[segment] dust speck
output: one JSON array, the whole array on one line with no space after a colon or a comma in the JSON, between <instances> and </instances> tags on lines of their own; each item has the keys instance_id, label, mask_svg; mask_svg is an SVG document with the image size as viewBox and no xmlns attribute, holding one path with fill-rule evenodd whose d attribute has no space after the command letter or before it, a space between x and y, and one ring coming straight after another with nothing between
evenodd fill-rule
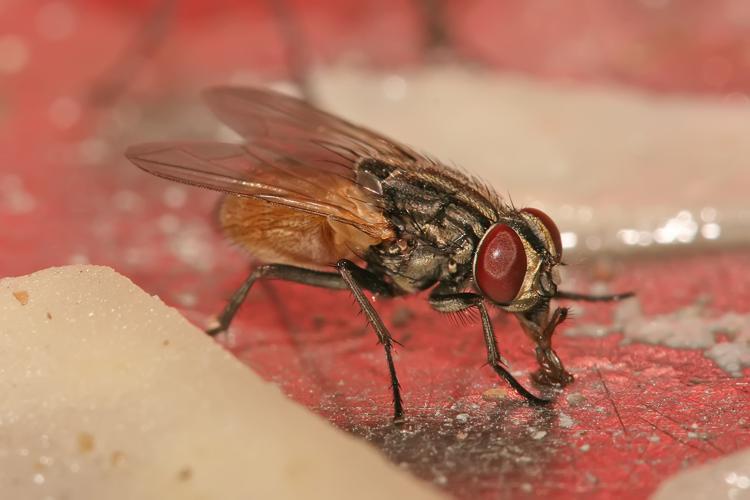
<instances>
[{"instance_id":1,"label":"dust speck","mask_svg":"<svg viewBox=\"0 0 750 500\"><path fill-rule=\"evenodd\" d=\"M562 412L560 412L558 418L559 423L560 427L566 428L570 428L574 426L575 422L570 416Z\"/></svg>"},{"instance_id":2,"label":"dust speck","mask_svg":"<svg viewBox=\"0 0 750 500\"><path fill-rule=\"evenodd\" d=\"M439 474L435 476L434 480L433 480L435 484L442 486L446 485L448 481L446 476L442 474Z\"/></svg>"},{"instance_id":3,"label":"dust speck","mask_svg":"<svg viewBox=\"0 0 750 500\"><path fill-rule=\"evenodd\" d=\"M325 316L318 314L316 314L312 316L313 327L315 330L319 330L325 326L327 321Z\"/></svg>"},{"instance_id":4,"label":"dust speck","mask_svg":"<svg viewBox=\"0 0 750 500\"><path fill-rule=\"evenodd\" d=\"M183 467L178 473L177 477L179 481L184 482L189 481L193 476L193 472L191 468L189 467Z\"/></svg>"},{"instance_id":5,"label":"dust speck","mask_svg":"<svg viewBox=\"0 0 750 500\"><path fill-rule=\"evenodd\" d=\"M498 387L496 388L492 388L485 391L482 395L482 400L490 402L499 402L503 400L507 397L507 391L503 388Z\"/></svg>"},{"instance_id":6,"label":"dust speck","mask_svg":"<svg viewBox=\"0 0 750 500\"><path fill-rule=\"evenodd\" d=\"M115 467L121 465L125 460L125 453L121 451L117 450L116 450L114 451L113 451L110 457L110 461L111 465Z\"/></svg>"},{"instance_id":7,"label":"dust speck","mask_svg":"<svg viewBox=\"0 0 750 500\"><path fill-rule=\"evenodd\" d=\"M79 452L84 453L89 453L94 449L95 445L95 440L93 435L87 432L80 432L77 439L78 443L78 448Z\"/></svg>"},{"instance_id":8,"label":"dust speck","mask_svg":"<svg viewBox=\"0 0 750 500\"><path fill-rule=\"evenodd\" d=\"M50 312L47 312L46 315L47 319L50 320L52 319L52 316Z\"/></svg>"},{"instance_id":9,"label":"dust speck","mask_svg":"<svg viewBox=\"0 0 750 500\"><path fill-rule=\"evenodd\" d=\"M469 419L469 415L465 413L461 413L461 414L456 415L455 419L458 423L463 424L467 423Z\"/></svg>"},{"instance_id":10,"label":"dust speck","mask_svg":"<svg viewBox=\"0 0 750 500\"><path fill-rule=\"evenodd\" d=\"M402 327L407 325L411 321L414 316L413 311L407 307L402 306L397 308L394 312L392 316L392 323L394 327Z\"/></svg>"},{"instance_id":11,"label":"dust speck","mask_svg":"<svg viewBox=\"0 0 750 500\"><path fill-rule=\"evenodd\" d=\"M566 396L567 403L572 407L580 406L585 403L586 399L582 394L578 393L571 393Z\"/></svg>"},{"instance_id":12,"label":"dust speck","mask_svg":"<svg viewBox=\"0 0 750 500\"><path fill-rule=\"evenodd\" d=\"M542 430L538 430L540 431L537 431L532 434L532 438L535 440L540 440L544 438L547 434L547 431Z\"/></svg>"},{"instance_id":13,"label":"dust speck","mask_svg":"<svg viewBox=\"0 0 750 500\"><path fill-rule=\"evenodd\" d=\"M13 292L13 295L16 300L22 305L26 305L28 303L29 299L29 295L27 291L16 291L18 292Z\"/></svg>"}]
</instances>

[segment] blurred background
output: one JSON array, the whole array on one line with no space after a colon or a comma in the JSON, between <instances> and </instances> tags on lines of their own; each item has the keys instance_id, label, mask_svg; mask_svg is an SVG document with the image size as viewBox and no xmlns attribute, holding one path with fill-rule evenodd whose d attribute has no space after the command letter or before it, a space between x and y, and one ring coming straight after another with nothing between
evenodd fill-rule
<instances>
[{"instance_id":1,"label":"blurred background","mask_svg":"<svg viewBox=\"0 0 750 500\"><path fill-rule=\"evenodd\" d=\"M638 303L626 307L582 306L558 340L559 352L578 379L559 408L539 413L513 400L480 397L497 382L485 367L479 325L454 325L429 310L421 298L378 304L402 344L398 364L414 422L406 430L390 427L387 382L375 340L345 296L292 285L269 284L253 294L237 321L232 351L295 398L338 425L378 445L395 461L460 497L576 493L644 497L671 473L747 446L747 368L750 364L750 204L750 4L742 0L620 0L567 2L563 0L359 0L219 0L53 1L1 0L0 5L0 276L23 275L49 266L89 263L111 266L203 326L247 273L249 260L222 239L212 220L217 195L152 178L123 160L122 151L136 141L178 139L234 139L201 105L199 90L213 84L266 85L295 94L481 176L517 205L537 205L552 215L564 235L567 288L579 291L638 290ZM500 347L522 378L533 365L533 354L514 321L497 313Z\"/></svg>"}]
</instances>

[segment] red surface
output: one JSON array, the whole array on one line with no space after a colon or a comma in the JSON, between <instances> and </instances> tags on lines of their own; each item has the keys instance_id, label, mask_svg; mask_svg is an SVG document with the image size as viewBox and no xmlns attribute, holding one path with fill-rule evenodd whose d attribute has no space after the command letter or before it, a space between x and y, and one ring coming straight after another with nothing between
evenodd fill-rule
<instances>
[{"instance_id":1,"label":"red surface","mask_svg":"<svg viewBox=\"0 0 750 500\"><path fill-rule=\"evenodd\" d=\"M403 427L392 426L384 356L347 295L276 283L255 289L234 327L237 355L292 396L344 428L373 442L396 462L461 497L591 493L594 497L644 497L671 473L750 445L747 416L750 405L747 377L732 379L698 351L621 344L618 334L599 339L557 336L558 353L577 379L550 409L532 409L512 395L498 403L482 401L481 394L501 384L487 367L479 324L461 325L431 311L422 297L375 304L401 344L397 359L409 420ZM52 265L87 261L111 266L201 323L217 312L244 274L246 259L226 245L207 223L216 197L210 193L170 188L168 183L146 176L121 159L120 152L153 108L164 109L209 81L224 81L237 71L253 67L260 75L282 74L284 66L278 32L264 3L231 1L209 3L182 1L161 49L137 74L130 89L113 108L91 108L86 103L94 82L105 75L155 2L72 2L75 25L71 35L54 41L41 32L38 2L14 2L0 7L0 32L16 36L27 49L28 63L0 79L0 276L25 274ZM509 69L550 77L631 82L667 91L719 91L735 96L750 84L749 47L741 19L747 19L746 2L664 3L584 2L575 9L561 0L538 2L448 2L449 31L457 53ZM322 61L359 51L373 64L391 66L421 62L423 39L418 11L408 2L293 2L314 55ZM647 314L674 311L708 292L714 313L750 310L750 251L623 263L611 284L612 290L637 289ZM496 323L501 351L525 381L535 360L515 321L500 316ZM587 306L586 315L572 321L608 322L611 306ZM587 268L575 269L580 286L587 281ZM581 402L573 406L565 397L580 393ZM158 130L140 133L162 138Z\"/></svg>"},{"instance_id":2,"label":"red surface","mask_svg":"<svg viewBox=\"0 0 750 500\"><path fill-rule=\"evenodd\" d=\"M559 354L577 379L549 409L531 408L512 395L498 403L482 400L484 390L503 385L483 362L485 357L480 324L458 325L431 310L420 298L378 304L379 310L403 347L398 350L397 362L409 421L404 427L393 427L388 420L391 411L384 358L362 319L352 322L357 310L341 293L318 291L295 285L276 285L275 292L288 298L286 317L295 318L291 330L281 324L268 296L258 291L233 330L238 336L235 351L254 368L282 385L285 391L343 427L383 447L394 461L464 497L524 492L528 484L538 496L593 492L598 497L643 498L671 473L750 445L750 389L747 378L733 379L697 351L642 345L622 345L619 333L598 339L565 337L565 325L556 339ZM715 311L748 311L750 292L746 274L733 271L750 268L750 253L744 252L627 263L612 284L618 289L637 289L648 315L667 312L693 303L698 295L711 294ZM496 322L500 350L516 370L535 368L532 348L513 319L500 317ZM585 315L571 321L610 321L611 306L589 306Z\"/></svg>"}]
</instances>

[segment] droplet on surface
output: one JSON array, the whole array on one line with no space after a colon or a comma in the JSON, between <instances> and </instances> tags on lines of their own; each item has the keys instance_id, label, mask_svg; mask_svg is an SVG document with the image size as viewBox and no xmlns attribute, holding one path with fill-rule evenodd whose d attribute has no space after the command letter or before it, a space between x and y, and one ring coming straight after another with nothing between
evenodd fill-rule
<instances>
[{"instance_id":1,"label":"droplet on surface","mask_svg":"<svg viewBox=\"0 0 750 500\"><path fill-rule=\"evenodd\" d=\"M65 97L60 97L53 101L49 109L49 117L51 122L60 129L66 129L72 127L79 119L81 115L81 108L79 103L71 97L63 96Z\"/></svg>"},{"instance_id":2,"label":"droplet on surface","mask_svg":"<svg viewBox=\"0 0 750 500\"><path fill-rule=\"evenodd\" d=\"M140 195L130 190L123 189L116 192L112 199L116 208L124 212L134 212L142 203Z\"/></svg>"},{"instance_id":3,"label":"droplet on surface","mask_svg":"<svg viewBox=\"0 0 750 500\"><path fill-rule=\"evenodd\" d=\"M76 21L76 16L75 12L69 3L60 1L53 1L47 3L40 8L35 19L37 29L40 35L48 40L57 41L67 38L75 31Z\"/></svg>"},{"instance_id":4,"label":"droplet on surface","mask_svg":"<svg viewBox=\"0 0 750 500\"><path fill-rule=\"evenodd\" d=\"M8 175L0 178L0 210L4 209L13 214L23 214L32 211L36 206L36 200L24 189L22 179L15 175Z\"/></svg>"},{"instance_id":5,"label":"droplet on surface","mask_svg":"<svg viewBox=\"0 0 750 500\"><path fill-rule=\"evenodd\" d=\"M170 208L180 208L184 206L187 200L188 195L186 190L180 186L169 186L164 190L163 200L166 206Z\"/></svg>"},{"instance_id":6,"label":"droplet on surface","mask_svg":"<svg viewBox=\"0 0 750 500\"><path fill-rule=\"evenodd\" d=\"M78 146L78 153L80 158L84 163L91 164L95 164L101 162L107 155L109 148L105 141L94 137L90 137L80 142Z\"/></svg>"},{"instance_id":7,"label":"droplet on surface","mask_svg":"<svg viewBox=\"0 0 750 500\"><path fill-rule=\"evenodd\" d=\"M11 74L17 73L25 67L29 58L29 50L25 42L19 36L13 35L0 36L0 73Z\"/></svg>"}]
</instances>

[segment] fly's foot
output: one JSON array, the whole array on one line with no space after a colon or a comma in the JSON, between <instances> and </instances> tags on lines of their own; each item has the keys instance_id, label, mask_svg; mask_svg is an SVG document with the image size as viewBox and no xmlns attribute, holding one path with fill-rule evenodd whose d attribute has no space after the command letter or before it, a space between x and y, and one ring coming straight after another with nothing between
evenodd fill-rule
<instances>
[{"instance_id":1,"label":"fly's foot","mask_svg":"<svg viewBox=\"0 0 750 500\"><path fill-rule=\"evenodd\" d=\"M216 337L222 334L228 333L228 326L221 321L217 320L213 320L210 324L208 328L206 328L205 333L212 337Z\"/></svg>"},{"instance_id":2,"label":"fly's foot","mask_svg":"<svg viewBox=\"0 0 750 500\"><path fill-rule=\"evenodd\" d=\"M544 386L548 386L563 387L573 382L574 378L564 367L561 361L553 349L547 349L537 348L536 353L540 369L531 375L535 383Z\"/></svg>"},{"instance_id":3,"label":"fly's foot","mask_svg":"<svg viewBox=\"0 0 750 500\"><path fill-rule=\"evenodd\" d=\"M564 369L557 371L548 371L544 369L539 369L531 375L531 377L535 384L542 386L563 387L570 384L574 381L574 376Z\"/></svg>"},{"instance_id":4,"label":"fly's foot","mask_svg":"<svg viewBox=\"0 0 750 500\"><path fill-rule=\"evenodd\" d=\"M403 413L395 415L394 416L392 420L393 425L399 427L404 425L407 421L406 417Z\"/></svg>"},{"instance_id":5,"label":"fly's foot","mask_svg":"<svg viewBox=\"0 0 750 500\"><path fill-rule=\"evenodd\" d=\"M216 327L209 328L205 330L205 333L209 335L210 336L215 337L220 334L226 332L226 328L219 326L214 326Z\"/></svg>"}]
</instances>

